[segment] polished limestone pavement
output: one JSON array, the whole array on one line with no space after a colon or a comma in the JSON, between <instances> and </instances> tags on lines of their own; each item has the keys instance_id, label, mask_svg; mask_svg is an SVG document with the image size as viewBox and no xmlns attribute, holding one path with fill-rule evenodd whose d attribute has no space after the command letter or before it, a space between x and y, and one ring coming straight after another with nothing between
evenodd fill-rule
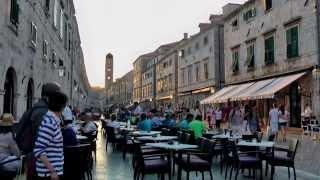
<instances>
[{"instance_id":1,"label":"polished limestone pavement","mask_svg":"<svg viewBox=\"0 0 320 180\"><path fill-rule=\"evenodd\" d=\"M126 160L122 160L122 154L119 152L113 152L111 147L108 147L108 152L106 152L105 143L105 138L100 134L97 143L97 158L94 170L94 180L133 180L133 169L131 165L131 158L129 154ZM310 173L303 171L297 170L297 180L320 180L320 176L316 176ZM287 169L283 168L276 168L276 174L274 180L286 180L290 178L288 178ZM218 167L213 167L214 180L224 180L224 177L220 173ZM145 176L145 180L156 180L158 179L156 175ZM192 174L191 180L200 180L201 176L196 177L195 174ZM248 179L240 174L238 178L239 180L243 180ZM205 180L209 180L210 178L209 174L205 174ZM291 174L291 179L293 179L293 170ZM270 177L262 176L266 179L270 179ZM175 176L173 179L177 179ZM184 176L182 179L186 179Z\"/></svg>"}]
</instances>

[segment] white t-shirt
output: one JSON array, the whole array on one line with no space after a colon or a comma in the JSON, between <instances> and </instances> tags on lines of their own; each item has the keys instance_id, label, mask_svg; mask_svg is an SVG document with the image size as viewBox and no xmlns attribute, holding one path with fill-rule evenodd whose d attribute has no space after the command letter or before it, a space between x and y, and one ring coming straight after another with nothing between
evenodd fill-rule
<instances>
[{"instance_id":1,"label":"white t-shirt","mask_svg":"<svg viewBox=\"0 0 320 180\"><path fill-rule=\"evenodd\" d=\"M274 108L270 110L269 115L271 122L272 123L279 123L279 121L280 111L276 108Z\"/></svg>"},{"instance_id":2,"label":"white t-shirt","mask_svg":"<svg viewBox=\"0 0 320 180\"><path fill-rule=\"evenodd\" d=\"M222 120L222 111L220 110L216 110L215 113L216 120Z\"/></svg>"}]
</instances>

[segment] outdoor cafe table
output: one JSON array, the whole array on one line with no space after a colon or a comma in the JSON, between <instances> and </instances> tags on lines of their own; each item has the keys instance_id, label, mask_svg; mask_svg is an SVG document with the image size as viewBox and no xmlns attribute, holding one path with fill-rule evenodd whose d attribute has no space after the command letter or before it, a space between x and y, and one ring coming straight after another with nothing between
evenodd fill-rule
<instances>
[{"instance_id":1,"label":"outdoor cafe table","mask_svg":"<svg viewBox=\"0 0 320 180\"><path fill-rule=\"evenodd\" d=\"M120 127L120 130L123 131L130 132L135 131L135 128L134 128Z\"/></svg>"},{"instance_id":2,"label":"outdoor cafe table","mask_svg":"<svg viewBox=\"0 0 320 180\"><path fill-rule=\"evenodd\" d=\"M264 141L258 142L254 141L250 142L246 141L241 141L236 144L239 146L244 146L253 147L266 148L270 148L274 147L275 143L276 142L270 141Z\"/></svg>"},{"instance_id":3,"label":"outdoor cafe table","mask_svg":"<svg viewBox=\"0 0 320 180\"><path fill-rule=\"evenodd\" d=\"M243 137L240 135L236 135L230 136L230 134L228 133L226 134L221 134L212 136L212 139L240 139Z\"/></svg>"},{"instance_id":4,"label":"outdoor cafe table","mask_svg":"<svg viewBox=\"0 0 320 180\"><path fill-rule=\"evenodd\" d=\"M132 135L137 136L151 136L159 134L161 134L161 131L149 131L151 132L145 131L134 131L133 133L132 131Z\"/></svg>"},{"instance_id":5,"label":"outdoor cafe table","mask_svg":"<svg viewBox=\"0 0 320 180\"><path fill-rule=\"evenodd\" d=\"M179 137L175 136L155 136L157 137L151 136L140 136L142 137L137 137L138 140L143 141L152 141L156 142L167 141L175 140Z\"/></svg>"},{"instance_id":6,"label":"outdoor cafe table","mask_svg":"<svg viewBox=\"0 0 320 180\"><path fill-rule=\"evenodd\" d=\"M170 163L173 168L174 165L172 160L174 155L174 151L179 151L189 149L197 149L198 147L197 145L185 144L176 143L170 144L162 142L163 143L147 143L144 145L152 147L157 148L168 150L170 151L170 158L171 162ZM179 179L182 177L178 177ZM172 168L171 168L172 170L174 169ZM174 173L173 171L172 175Z\"/></svg>"}]
</instances>

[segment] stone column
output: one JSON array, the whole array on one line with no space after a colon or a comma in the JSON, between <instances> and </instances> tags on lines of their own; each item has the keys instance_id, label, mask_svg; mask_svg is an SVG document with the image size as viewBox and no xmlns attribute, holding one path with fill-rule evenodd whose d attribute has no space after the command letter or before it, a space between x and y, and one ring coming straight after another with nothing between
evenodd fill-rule
<instances>
[{"instance_id":1,"label":"stone column","mask_svg":"<svg viewBox=\"0 0 320 180\"><path fill-rule=\"evenodd\" d=\"M317 119L320 117L320 67L315 67L312 72L312 105L313 114L315 115Z\"/></svg>"}]
</instances>

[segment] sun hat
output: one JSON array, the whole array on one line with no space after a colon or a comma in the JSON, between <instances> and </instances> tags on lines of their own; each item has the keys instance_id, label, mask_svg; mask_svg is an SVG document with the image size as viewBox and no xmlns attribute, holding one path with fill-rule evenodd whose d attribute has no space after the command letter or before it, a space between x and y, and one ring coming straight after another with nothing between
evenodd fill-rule
<instances>
[{"instance_id":1,"label":"sun hat","mask_svg":"<svg viewBox=\"0 0 320 180\"><path fill-rule=\"evenodd\" d=\"M2 119L0 121L0 126L5 127L13 126L15 122L14 119L14 118L11 114L7 113L5 113L2 115Z\"/></svg>"}]
</instances>

